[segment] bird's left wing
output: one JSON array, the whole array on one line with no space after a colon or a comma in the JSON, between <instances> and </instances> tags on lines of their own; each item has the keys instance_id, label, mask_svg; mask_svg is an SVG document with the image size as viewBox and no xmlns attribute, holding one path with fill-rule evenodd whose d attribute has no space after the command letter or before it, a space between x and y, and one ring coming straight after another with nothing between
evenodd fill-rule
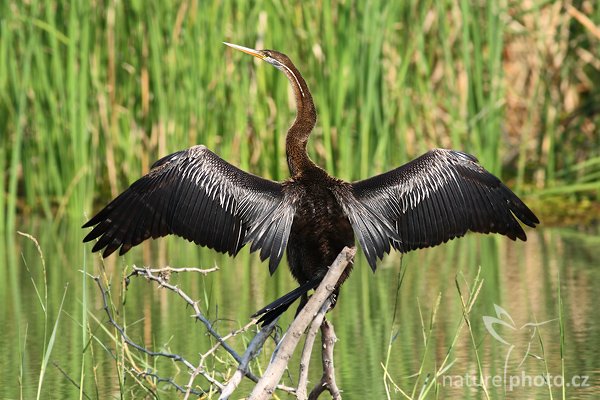
<instances>
[{"instance_id":1,"label":"bird's left wing","mask_svg":"<svg viewBox=\"0 0 600 400\"><path fill-rule=\"evenodd\" d=\"M378 233L373 229L365 229L370 241L360 241L371 267L375 270L376 262L375 254L381 258L381 249L389 252L390 245L402 252L438 245L453 238L463 236L468 230L484 233L499 233L514 239L526 240L526 235L516 219L533 228L539 221L530 209L508 188L496 177L484 169L473 156L453 150L435 149L404 165L386 173L364 180L352 183L355 207L350 203L349 216L357 209L359 215L376 215L376 219L370 218L370 224L382 230L391 225L397 236ZM352 224L359 237L366 235L357 230L357 224ZM374 253L373 248L380 250Z\"/></svg>"},{"instance_id":2,"label":"bird's left wing","mask_svg":"<svg viewBox=\"0 0 600 400\"><path fill-rule=\"evenodd\" d=\"M248 242L252 242L251 251L261 249L260 256L262 260L270 258L269 266L271 273L276 269L284 253L292 224L295 208L293 203L287 199L283 185L245 172L228 163L202 145L166 156L154 164L149 173L135 182L82 227L95 227L85 238L84 242L99 238L92 250L97 251L104 249L103 256L108 256L120 247L120 255L150 237L155 238L173 234L223 253L234 255Z\"/></svg>"}]
</instances>

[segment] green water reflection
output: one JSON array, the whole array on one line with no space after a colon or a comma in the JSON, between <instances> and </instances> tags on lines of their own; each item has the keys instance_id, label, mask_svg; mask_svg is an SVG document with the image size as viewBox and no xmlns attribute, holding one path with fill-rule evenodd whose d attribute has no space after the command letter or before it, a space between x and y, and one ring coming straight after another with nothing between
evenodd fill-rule
<instances>
[{"instance_id":1,"label":"green water reflection","mask_svg":"<svg viewBox=\"0 0 600 400\"><path fill-rule=\"evenodd\" d=\"M449 398L486 398L480 383L476 352L490 398L546 398L563 396L557 380L539 385L541 374L562 379L559 316L559 277L564 316L564 376L570 386L565 388L567 399L596 398L600 393L600 320L596 300L600 298L599 237L566 230L541 229L529 232L530 241L518 244L502 238L471 235L438 248L387 257L374 276L360 254L351 277L343 289L337 307L329 314L339 338L335 351L337 381L346 398L385 398L384 369L391 339L387 369L392 382L409 395L418 395L426 379L432 380L446 356L451 367L438 378L438 385L428 397ZM102 264L99 256L89 254L90 246L81 244L82 231L78 224L59 226L37 221L23 222L20 229L38 238L46 264L47 304L44 311L45 298L43 266L33 241L17 234L2 239L5 266L0 286L4 307L0 310L1 336L0 366L4 372L0 398L35 398L44 351L52 339L49 335L58 319L58 329L42 385L43 398L76 398L83 382L83 397L96 398L119 397L122 392L129 398L145 394L130 376L122 377L116 364L128 355L116 351L97 286L82 271L98 274L103 268L112 279L112 294L119 320L126 324L130 337L152 349L179 353L194 363L213 343L202 326L190 318L191 312L174 294L140 278L134 279L124 294L119 291L122 273L130 265L220 267L219 271L204 277L193 275L173 276L171 280L200 302L201 308L223 334L246 324L251 313L294 286L286 267L280 268L272 278L256 256L244 251L234 260L176 239L168 239L134 250L122 258L111 257ZM465 324L448 354L463 318L457 280L465 297L480 267L483 284L470 316L472 336ZM172 376L182 386L190 379L187 371L167 360L148 360L162 377ZM514 323L514 328L493 325L502 343L486 327L482 317L498 318L496 304L508 313L500 319ZM223 351L205 367L227 374L236 367ZM253 334L249 332L230 343L241 353ZM270 353L265 350L252 367L257 375L267 363ZM321 371L317 353L312 361L311 382L316 382ZM298 361L294 358L285 384L295 385ZM506 373L514 387L494 383L493 379ZM388 379L390 398L404 398ZM176 397L174 391L161 386L160 397ZM245 381L236 398L248 393L251 384ZM572 377L582 377L578 382L586 387L573 387ZM398 293L398 279L402 269L406 272ZM290 323L291 312L280 321L284 327ZM202 387L209 387L200 377L194 382ZM65 300L62 313L57 313L64 294ZM437 314L431 319L439 296Z\"/></svg>"}]
</instances>

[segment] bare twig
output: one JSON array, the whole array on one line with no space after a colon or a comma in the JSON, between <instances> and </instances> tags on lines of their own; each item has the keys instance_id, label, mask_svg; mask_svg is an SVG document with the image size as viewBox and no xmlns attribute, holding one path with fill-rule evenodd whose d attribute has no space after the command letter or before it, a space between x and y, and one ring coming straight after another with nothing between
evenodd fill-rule
<instances>
[{"instance_id":1,"label":"bare twig","mask_svg":"<svg viewBox=\"0 0 600 400\"><path fill-rule=\"evenodd\" d=\"M134 371L137 376L144 378L149 377L153 379L158 383L167 383L176 388L179 392L186 393L186 390L175 382L174 382L172 378L163 378L154 373L148 372L144 372ZM197 390L191 390L191 393L197 396L202 396L206 392L195 391Z\"/></svg>"},{"instance_id":2,"label":"bare twig","mask_svg":"<svg viewBox=\"0 0 600 400\"><path fill-rule=\"evenodd\" d=\"M203 323L208 331L221 345L239 364L241 362L241 358L237 352L226 343L224 338L219 335L214 329L212 324L204 315L198 306L198 303L195 301L178 287L169 283L163 276L154 274L150 268L141 268L134 265L132 273L128 275L126 279L128 279L132 276L143 276L150 280L157 282L160 286L168 289L174 292L190 305L194 311L194 317L198 320Z\"/></svg>"},{"instance_id":3,"label":"bare twig","mask_svg":"<svg viewBox=\"0 0 600 400\"><path fill-rule=\"evenodd\" d=\"M245 332L257 322L255 320L249 321L246 325L223 336L219 335L213 327L212 323L206 318L199 308L198 303L177 286L169 283L170 272L197 272L205 274L217 270L217 267L211 269L185 268L173 268L169 267L157 269L133 267L133 272L125 278L128 285L130 277L142 276L149 280L157 282L159 286L174 292L194 309L194 318L202 322L210 334L216 339L217 343L201 356L198 365L194 366L190 361L177 354L152 351L132 341L125 333L125 329L115 321L110 310L108 300L108 289L104 289L98 277L90 275L97 283L102 293L105 311L109 318L109 322L115 327L126 343L139 351L154 357L159 356L169 358L175 361L182 362L190 371L190 378L185 390L182 386L176 384L172 379L161 378L157 375L146 371L133 371L138 376L145 376L154 378L158 382L164 382L169 383L188 398L190 394L196 396L208 392L193 390L193 382L198 375L202 375L217 391L221 392L225 387L222 383L215 379L213 375L205 369L205 362L219 347L223 347L240 365L235 376L236 380L245 376L257 383L259 379L248 370L247 366L250 361L259 351L275 325L273 322L271 329L265 334L263 328L252 341L249 347L242 357L226 343L227 340L241 333ZM277 389L290 393L295 393L295 388L283 385L277 385ZM237 374L243 374L238 379ZM236 389L232 384L232 390Z\"/></svg>"},{"instance_id":4,"label":"bare twig","mask_svg":"<svg viewBox=\"0 0 600 400\"><path fill-rule=\"evenodd\" d=\"M292 323L280 345L279 350L267 368L263 376L255 387L250 396L251 400L265 399L271 397L277 384L282 376L290 358L302 335L312 320L327 298L331 295L340 276L356 252L355 248L350 249L346 247L342 251L338 256L332 265L314 294Z\"/></svg>"},{"instance_id":5,"label":"bare twig","mask_svg":"<svg viewBox=\"0 0 600 400\"><path fill-rule=\"evenodd\" d=\"M108 302L108 289L104 288L99 277L93 277L101 291L103 300L103 307L111 324L118 332L126 344L153 357L165 357L184 364L190 371L190 378L185 388L177 384L171 379L162 378L148 371L133 371L138 376L151 378L158 382L166 382L185 394L186 399L191 395L199 395L216 391L221 392L221 399L228 399L238 386L244 376L258 383L255 392L262 393L258 398L264 398L277 389L290 393L295 393L296 389L288 386L277 384L283 374L289 358L297 345L302 334L310 322L317 315L311 331L311 341L305 350L304 360L309 357L317 330L331 304L330 296L339 277L355 254L355 249L345 248L337 258L314 295L291 325L270 365L260 380L248 370L249 362L257 355L276 324L277 320L262 328L252 340L242 357L226 343L228 339L248 330L256 322L253 320L241 328L224 336L218 334L211 323L204 315L195 301L176 285L169 283L170 273L187 272L197 272L205 274L218 270L218 268L207 269L191 268L173 268L169 267L157 269L133 267L133 272L126 277L127 285L132 276L142 276L175 293L194 309L194 318L203 323L208 332L217 340L216 344L201 356L197 367L179 354L152 351L132 341L126 334L124 328L119 325L113 317ZM205 369L205 362L219 347L223 347L238 363L238 368L226 386L215 378L214 375ZM193 388L195 379L200 374L211 386L211 390L199 392ZM304 373L304 395L306 399L306 373ZM335 378L332 378L333 385L327 387L335 387ZM304 365L308 368L306 360Z\"/></svg>"},{"instance_id":6,"label":"bare twig","mask_svg":"<svg viewBox=\"0 0 600 400\"><path fill-rule=\"evenodd\" d=\"M209 356L211 356L218 348L222 346L220 342L216 344L206 352L201 355L200 362L196 368L191 374L187 385L188 389L185 395L184 400L188 399L190 394L193 394L192 390L192 386L194 381L198 374L202 374L205 370L204 368L205 362ZM223 342L234 336L238 334L246 331L250 326L254 325L254 321L251 321L245 326L227 335L222 337ZM219 389L220 391L225 387L219 383Z\"/></svg>"},{"instance_id":7,"label":"bare twig","mask_svg":"<svg viewBox=\"0 0 600 400\"><path fill-rule=\"evenodd\" d=\"M325 320L321 325L322 343L322 352L323 374L321 380L311 392L308 398L310 400L316 400L322 392L326 389L329 391L334 400L341 400L341 394L339 389L336 384L334 367L333 354L334 346L337 339L333 326L329 321Z\"/></svg>"},{"instance_id":8,"label":"bare twig","mask_svg":"<svg viewBox=\"0 0 600 400\"><path fill-rule=\"evenodd\" d=\"M147 267L142 268L134 266L134 270L145 270L149 271L154 274L160 274L166 276L171 273L176 273L193 272L200 273L204 275L207 275L212 272L218 271L220 269L216 266L211 268L205 269L198 268L194 267L188 267L176 268L168 266L161 268L145 268Z\"/></svg>"},{"instance_id":9,"label":"bare twig","mask_svg":"<svg viewBox=\"0 0 600 400\"><path fill-rule=\"evenodd\" d=\"M175 361L181 362L189 368L193 369L195 368L193 364L183 357L181 355L163 352L155 352L147 349L132 341L125 332L125 329L116 322L113 317L108 304L108 290L103 287L99 277L95 276L93 279L95 280L101 291L103 300L103 308L109 319L110 324L116 329L127 344L151 356L159 356L172 359Z\"/></svg>"},{"instance_id":10,"label":"bare twig","mask_svg":"<svg viewBox=\"0 0 600 400\"><path fill-rule=\"evenodd\" d=\"M153 357L163 357L172 359L174 361L183 363L188 368L194 370L195 368L193 364L179 354L168 353L164 352L157 352L149 350L144 347L139 345L131 340L125 332L125 329L118 324L114 319L110 310L108 299L108 289L104 288L99 277L97 275L92 277L97 284L102 294L103 308L107 315L110 323L119 333L124 342L130 346L140 351ZM170 383L177 389L183 391L181 387L177 385L170 379L160 378L160 381L165 381ZM156 379L159 376L145 372L135 371L137 375L150 376ZM206 379L213 384L215 384L214 379L206 374L202 374ZM215 382L221 387L223 386L219 383Z\"/></svg>"},{"instance_id":11,"label":"bare twig","mask_svg":"<svg viewBox=\"0 0 600 400\"><path fill-rule=\"evenodd\" d=\"M323 305L313 320L307 333L300 361L300 370L297 390L296 391L296 395L299 400L307 400L307 391L308 373L311 355L317 333L323 322L326 313L331 306L331 298L328 298Z\"/></svg>"},{"instance_id":12,"label":"bare twig","mask_svg":"<svg viewBox=\"0 0 600 400\"><path fill-rule=\"evenodd\" d=\"M243 358L225 342L230 338L248 330L248 328L255 324L255 320L251 321L242 328L224 336L220 336L215 330L212 323L206 318L200 309L197 302L192 300L191 297L175 285L168 283L168 275L164 275L165 271L172 270L191 272L189 271L198 272L196 268L182 268L176 269L168 267L167 269L153 269L142 267L133 266L133 272L126 277L126 280L133 276L142 276L150 280L158 283L160 287L163 287L174 292L193 308L195 318L203 323L209 333L216 339L218 343L206 353L202 355L198 367L192 367L192 371L188 387L189 389L193 381L198 374L207 377L206 373L203 368L206 357L211 354L219 347L223 347L236 361L239 365L243 363ZM245 376L257 383L260 380L254 374L245 368ZM290 393L294 393L296 389L283 385L277 385L277 389ZM208 270L199 270L203 273L212 272L209 268ZM221 383L219 389L224 388Z\"/></svg>"},{"instance_id":13,"label":"bare twig","mask_svg":"<svg viewBox=\"0 0 600 400\"><path fill-rule=\"evenodd\" d=\"M82 395L87 399L91 400L91 397L87 395L85 391L81 390L81 386L72 378L71 378L67 372L60 367L60 365L54 361L52 363L68 381L79 390Z\"/></svg>"},{"instance_id":14,"label":"bare twig","mask_svg":"<svg viewBox=\"0 0 600 400\"><path fill-rule=\"evenodd\" d=\"M221 393L219 400L225 400L230 397L238 386L242 379L248 372L248 366L250 361L258 354L264 343L271 333L278 322L279 316L269 324L262 327L260 331L257 333L248 346L242 358L242 362L239 364L238 368Z\"/></svg>"}]
</instances>

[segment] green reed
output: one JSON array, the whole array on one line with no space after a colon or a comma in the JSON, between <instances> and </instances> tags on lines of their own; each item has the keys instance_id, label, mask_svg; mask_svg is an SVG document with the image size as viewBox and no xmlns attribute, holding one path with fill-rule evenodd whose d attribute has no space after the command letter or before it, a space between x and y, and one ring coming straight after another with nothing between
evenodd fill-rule
<instances>
[{"instance_id":1,"label":"green reed","mask_svg":"<svg viewBox=\"0 0 600 400\"><path fill-rule=\"evenodd\" d=\"M24 264L30 275L31 281L37 298L38 304L42 312L43 326L43 337L40 368L38 379L36 399L39 399L43 397L42 387L49 367L50 357L52 355L59 331L59 323L61 319L64 303L67 293L67 288L65 285L62 295L58 308L56 311L57 316L52 327L50 326L51 320L51 316L49 308L51 304L49 300L49 289L45 259L41 248L36 238L28 234L19 232L20 235L32 241L36 247L41 264L42 269L41 274L43 279L41 283L37 282L29 268L27 261ZM24 355L27 342L27 328L25 328L23 343L19 342L19 353ZM25 357L21 355L21 365L19 366L20 374L20 384L23 385L23 372L24 368L23 364ZM23 386L20 387L21 395L23 392ZM61 337L58 337L59 342Z\"/></svg>"},{"instance_id":2,"label":"green reed","mask_svg":"<svg viewBox=\"0 0 600 400\"><path fill-rule=\"evenodd\" d=\"M287 178L283 146L286 129L294 115L285 78L277 71L220 45L225 40L252 46L279 49L289 54L307 78L319 110L319 122L309 149L314 158L333 173L347 179L358 179L396 166L433 147L454 147L476 154L489 170L509 177L516 174L518 189L530 184L534 172L541 176L543 188L564 187L573 192L597 192L598 164L577 168L598 155L598 137L590 134L598 122L589 106L594 92L586 92L583 75L593 82L597 72L569 46L593 50L592 35L564 11L553 21L553 31L572 29L573 41L552 37L564 60L560 65L534 70L530 64L543 61L555 49L539 45L551 33L530 21L549 16L553 5L541 2L526 10L517 2L470 3L431 0L405 3L374 1L362 8L346 2L328 1L316 4L298 4L261 1L252 4L189 2L152 4L101 2L93 6L83 1L59 6L54 1L6 2L0 7L0 93L1 163L9 168L2 179L3 226L14 227L14 210L61 218L67 215L81 219L82 212L91 208L92 199L108 199L149 168L154 160L167 153L199 143L206 144L232 163L275 179ZM521 88L512 86L515 67L533 74L522 104L510 104ZM578 95L581 108L565 102L564 95ZM533 58L510 66L527 49ZM600 8L590 3L592 21L599 20ZM577 94L563 87L569 82L582 88ZM574 140L584 146L576 151ZM511 118L522 111L524 118Z\"/></svg>"}]
</instances>

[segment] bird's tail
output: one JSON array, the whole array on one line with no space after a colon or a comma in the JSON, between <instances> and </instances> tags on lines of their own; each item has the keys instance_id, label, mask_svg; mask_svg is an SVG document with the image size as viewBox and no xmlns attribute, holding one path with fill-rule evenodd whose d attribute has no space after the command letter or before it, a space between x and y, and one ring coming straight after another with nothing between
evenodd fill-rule
<instances>
[{"instance_id":1,"label":"bird's tail","mask_svg":"<svg viewBox=\"0 0 600 400\"><path fill-rule=\"evenodd\" d=\"M291 304L304 294L318 285L322 279L322 277L318 277L304 283L297 288L274 301L253 314L252 317L256 317L262 315L258 322L263 325L267 325L288 309Z\"/></svg>"}]
</instances>

